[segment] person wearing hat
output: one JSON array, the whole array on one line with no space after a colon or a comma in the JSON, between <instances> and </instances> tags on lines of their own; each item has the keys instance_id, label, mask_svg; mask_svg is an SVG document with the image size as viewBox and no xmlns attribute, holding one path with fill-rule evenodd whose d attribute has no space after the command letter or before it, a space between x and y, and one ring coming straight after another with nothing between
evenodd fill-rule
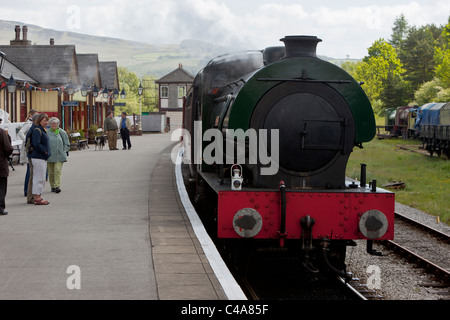
<instances>
[{"instance_id":1,"label":"person wearing hat","mask_svg":"<svg viewBox=\"0 0 450 320\"><path fill-rule=\"evenodd\" d=\"M122 112L122 117L120 123L120 131L122 139L123 145L123 149L121 150L126 150L128 144L128 150L130 150L132 145L131 146L130 133L131 125L131 121L128 117L127 119L127 114L126 112Z\"/></svg>"}]
</instances>

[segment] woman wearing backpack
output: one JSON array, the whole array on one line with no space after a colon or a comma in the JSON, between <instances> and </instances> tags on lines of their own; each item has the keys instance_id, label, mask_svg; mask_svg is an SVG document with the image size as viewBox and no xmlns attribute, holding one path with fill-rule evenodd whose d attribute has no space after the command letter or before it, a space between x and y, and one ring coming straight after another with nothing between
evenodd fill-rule
<instances>
[{"instance_id":1,"label":"woman wearing backpack","mask_svg":"<svg viewBox=\"0 0 450 320\"><path fill-rule=\"evenodd\" d=\"M24 196L27 197L28 191L28 184L30 177L30 165L28 161L26 146L26 140L27 134L29 130L33 125L34 119L35 121L38 115L36 110L32 109L29 112L29 116L27 120L20 130L17 134L18 138L22 140L22 146L20 150L20 158L19 162L23 164L23 163L27 163L27 169L25 177L24 186Z\"/></svg>"},{"instance_id":2,"label":"woman wearing backpack","mask_svg":"<svg viewBox=\"0 0 450 320\"><path fill-rule=\"evenodd\" d=\"M32 162L33 170L32 192L34 199L34 205L49 205L48 201L43 200L41 196L43 192L45 185L47 169L47 160L51 155L48 136L45 128L48 125L49 117L44 113L39 115L34 123L36 126L31 133L31 142L32 150L30 156Z\"/></svg>"},{"instance_id":3,"label":"woman wearing backpack","mask_svg":"<svg viewBox=\"0 0 450 320\"><path fill-rule=\"evenodd\" d=\"M63 164L65 162L67 162L67 154L70 149L70 144L69 139L67 134L64 130L59 127L60 121L57 117L52 117L49 121L50 128L48 132L49 144L51 155L47 160L47 164L49 176L49 180L51 187L51 191L57 193L61 192L60 185L61 187L61 176Z\"/></svg>"}]
</instances>

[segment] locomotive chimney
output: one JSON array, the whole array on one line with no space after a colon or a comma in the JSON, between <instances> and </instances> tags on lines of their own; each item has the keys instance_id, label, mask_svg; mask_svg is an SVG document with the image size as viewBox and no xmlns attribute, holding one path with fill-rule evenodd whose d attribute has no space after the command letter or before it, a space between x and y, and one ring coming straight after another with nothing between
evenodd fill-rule
<instances>
[{"instance_id":1,"label":"locomotive chimney","mask_svg":"<svg viewBox=\"0 0 450 320\"><path fill-rule=\"evenodd\" d=\"M54 38L50 38L50 45L54 45L55 43L55 42Z\"/></svg>"},{"instance_id":2,"label":"locomotive chimney","mask_svg":"<svg viewBox=\"0 0 450 320\"><path fill-rule=\"evenodd\" d=\"M284 58L301 57L312 57L317 58L316 52L317 44L323 41L315 36L287 36L279 41L284 41L285 47L286 52Z\"/></svg>"}]
</instances>

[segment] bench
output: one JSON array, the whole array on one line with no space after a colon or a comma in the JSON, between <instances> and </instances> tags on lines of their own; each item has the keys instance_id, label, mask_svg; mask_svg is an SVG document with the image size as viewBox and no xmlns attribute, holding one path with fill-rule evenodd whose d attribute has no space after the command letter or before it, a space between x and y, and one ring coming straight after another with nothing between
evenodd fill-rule
<instances>
[{"instance_id":1,"label":"bench","mask_svg":"<svg viewBox=\"0 0 450 320\"><path fill-rule=\"evenodd\" d=\"M75 140L76 146L78 150L86 149L86 147L89 148L88 141L87 139L81 139L81 134L78 132L70 134L71 138L73 138L72 141Z\"/></svg>"}]
</instances>

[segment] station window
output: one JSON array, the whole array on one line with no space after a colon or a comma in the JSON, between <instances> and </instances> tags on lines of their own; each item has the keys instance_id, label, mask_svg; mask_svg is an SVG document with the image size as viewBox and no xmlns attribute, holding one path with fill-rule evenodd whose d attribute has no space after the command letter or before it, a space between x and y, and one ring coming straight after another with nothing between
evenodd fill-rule
<instances>
[{"instance_id":1,"label":"station window","mask_svg":"<svg viewBox=\"0 0 450 320\"><path fill-rule=\"evenodd\" d=\"M162 86L161 89L161 98L168 98L169 96L169 87L167 86Z\"/></svg>"},{"instance_id":2,"label":"station window","mask_svg":"<svg viewBox=\"0 0 450 320\"><path fill-rule=\"evenodd\" d=\"M178 86L178 98L181 99L186 96L186 86Z\"/></svg>"}]
</instances>

